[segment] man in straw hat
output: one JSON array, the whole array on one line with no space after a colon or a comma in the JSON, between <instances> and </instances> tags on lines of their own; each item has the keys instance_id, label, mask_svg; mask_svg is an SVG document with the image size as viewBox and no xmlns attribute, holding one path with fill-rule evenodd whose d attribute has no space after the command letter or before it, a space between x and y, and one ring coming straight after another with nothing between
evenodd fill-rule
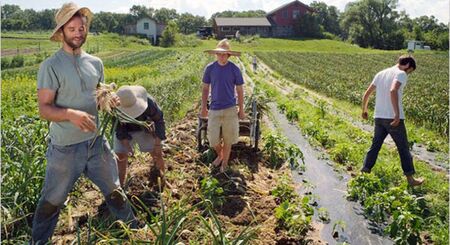
<instances>
[{"instance_id":1,"label":"man in straw hat","mask_svg":"<svg viewBox=\"0 0 450 245\"><path fill-rule=\"evenodd\" d=\"M123 86L118 89L117 94L122 102L118 108L130 116L139 121L143 121L150 122L154 127L149 129L143 128L141 126L129 123L119 123L116 128L116 133L114 139L114 150L118 158L119 180L123 187L125 181L128 162L128 156L133 156L133 147L138 145L141 152L150 152L155 163L151 170L151 177L155 177L154 180L158 177L162 177L162 184L166 184L164 177L165 166L162 153L161 141L166 139L165 130L165 123L163 113L155 101L147 92L145 88L141 86L134 85L132 86Z\"/></svg>"},{"instance_id":2,"label":"man in straw hat","mask_svg":"<svg viewBox=\"0 0 450 245\"><path fill-rule=\"evenodd\" d=\"M244 82L242 74L238 66L228 60L230 56L239 56L241 52L232 51L227 38L220 41L215 49L204 51L216 55L216 61L207 65L204 72L203 81L202 96L201 117L208 118L208 127L207 132L210 145L213 146L217 154L217 158L213 162L213 166L220 166L220 172L224 172L227 166L231 151L231 146L238 142L239 132L239 118L244 120L245 116L243 105L244 101L244 93L243 86ZM211 89L211 103L208 113L207 104L207 100ZM238 101L238 110L236 104L235 90L237 93Z\"/></svg>"},{"instance_id":3,"label":"man in straw hat","mask_svg":"<svg viewBox=\"0 0 450 245\"><path fill-rule=\"evenodd\" d=\"M95 137L98 121L98 113L95 98L95 91L98 84L104 81L103 66L101 60L82 51L81 48L86 39L92 14L88 8L80 7L73 3L66 3L56 14L55 18L57 25L50 37L51 41L62 42L62 48L42 63L38 73L38 103L40 115L43 119L51 121L49 131L49 141L47 153L47 162L45 179L39 202L34 215L32 231L32 240L34 244L44 244L50 240L57 222L61 207L77 179L84 173L89 178L97 185L105 197L108 206L112 214L124 221L132 223L132 227L136 226L136 221L127 199L119 184L117 163L106 140L102 138L98 138L90 149L90 146ZM116 97L115 104L120 103Z\"/></svg>"}]
</instances>

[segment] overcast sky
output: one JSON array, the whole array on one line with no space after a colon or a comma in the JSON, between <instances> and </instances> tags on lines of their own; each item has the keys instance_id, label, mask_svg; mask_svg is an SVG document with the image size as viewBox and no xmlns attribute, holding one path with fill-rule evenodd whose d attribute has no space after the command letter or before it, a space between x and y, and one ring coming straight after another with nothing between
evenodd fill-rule
<instances>
[{"instance_id":1,"label":"overcast sky","mask_svg":"<svg viewBox=\"0 0 450 245\"><path fill-rule=\"evenodd\" d=\"M128 13L132 5L144 5L148 7L159 8L163 7L176 9L178 13L188 12L197 15L204 16L208 19L213 13L228 10L233 10L237 11L262 9L267 12L281 5L293 1L291 0L198 0L131 0L127 1L121 0L73 0L79 5L88 7L94 12L104 11L111 12ZM433 15L441 22L448 23L449 19L449 0L399 0L397 11L405 10L412 18L424 15L430 16ZM22 9L29 8L39 10L49 8L58 8L64 3L71 0L2 0L2 4L14 4L19 5ZM351 0L324 0L325 4L336 6L339 10L343 11L345 6ZM302 3L309 4L315 0L303 0Z\"/></svg>"}]
</instances>

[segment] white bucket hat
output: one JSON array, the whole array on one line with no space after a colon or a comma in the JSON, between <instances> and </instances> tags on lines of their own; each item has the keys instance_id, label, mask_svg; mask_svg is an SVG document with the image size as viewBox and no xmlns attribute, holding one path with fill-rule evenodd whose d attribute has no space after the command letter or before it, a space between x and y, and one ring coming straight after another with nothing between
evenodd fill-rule
<instances>
[{"instance_id":1,"label":"white bucket hat","mask_svg":"<svg viewBox=\"0 0 450 245\"><path fill-rule=\"evenodd\" d=\"M136 118L142 114L146 110L148 106L147 97L147 92L145 88L141 86L135 85L131 86L127 85L119 88L116 93L120 99L120 106L117 107L130 116Z\"/></svg>"},{"instance_id":2,"label":"white bucket hat","mask_svg":"<svg viewBox=\"0 0 450 245\"><path fill-rule=\"evenodd\" d=\"M222 39L217 45L215 49L209 50L204 51L208 53L210 54L223 53L225 53L234 56L240 56L241 53L237 51L232 51L228 39Z\"/></svg>"},{"instance_id":3,"label":"white bucket hat","mask_svg":"<svg viewBox=\"0 0 450 245\"><path fill-rule=\"evenodd\" d=\"M72 2L69 3L65 3L57 13L56 12L55 18L56 26L52 33L49 40L59 42L63 40L63 36L62 29L61 29L75 14L79 12L82 16L85 16L87 20L86 26L86 30L88 33L90 23L91 23L93 15L91 11L86 7L80 7Z\"/></svg>"}]
</instances>

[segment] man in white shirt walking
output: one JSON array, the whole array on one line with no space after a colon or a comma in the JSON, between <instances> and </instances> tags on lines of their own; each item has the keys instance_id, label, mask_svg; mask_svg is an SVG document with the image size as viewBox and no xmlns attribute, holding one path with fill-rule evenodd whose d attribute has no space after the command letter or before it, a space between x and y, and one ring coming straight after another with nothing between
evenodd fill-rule
<instances>
[{"instance_id":1,"label":"man in white shirt walking","mask_svg":"<svg viewBox=\"0 0 450 245\"><path fill-rule=\"evenodd\" d=\"M421 185L425 179L419 178L417 179L413 177L415 171L411 154L409 150L406 130L404 120L405 119L402 102L402 98L404 87L406 86L408 74L412 73L416 68L416 64L414 58L408 55L403 55L398 60L396 65L381 71L375 76L372 82L367 89L363 97L362 110L362 118L367 120L368 116L367 108L368 106L368 101L371 94L376 90L375 112L374 116L375 120L375 124L374 135L371 146L365 158L362 172L370 172L376 163L377 157L385 138L389 134L395 142L400 156L402 168L408 182L412 186Z\"/></svg>"}]
</instances>

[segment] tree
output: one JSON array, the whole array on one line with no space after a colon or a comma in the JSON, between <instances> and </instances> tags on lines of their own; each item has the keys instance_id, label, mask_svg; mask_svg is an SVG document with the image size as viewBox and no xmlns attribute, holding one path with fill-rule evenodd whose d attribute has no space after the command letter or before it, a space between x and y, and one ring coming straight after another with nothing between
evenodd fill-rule
<instances>
[{"instance_id":1,"label":"tree","mask_svg":"<svg viewBox=\"0 0 450 245\"><path fill-rule=\"evenodd\" d=\"M153 18L159 23L161 23L165 24L172 20L176 20L179 16L175 9L162 8L160 9L156 9L154 12Z\"/></svg>"},{"instance_id":2,"label":"tree","mask_svg":"<svg viewBox=\"0 0 450 245\"><path fill-rule=\"evenodd\" d=\"M154 12L155 10L152 8L147 8L146 6L142 5L133 5L130 9L130 14L138 19L142 18L147 17L153 18Z\"/></svg>"},{"instance_id":3,"label":"tree","mask_svg":"<svg viewBox=\"0 0 450 245\"><path fill-rule=\"evenodd\" d=\"M306 13L302 15L301 15L294 26L294 29L295 33L301 37L318 38L322 37L322 31L319 24L319 17L314 13Z\"/></svg>"},{"instance_id":4,"label":"tree","mask_svg":"<svg viewBox=\"0 0 450 245\"><path fill-rule=\"evenodd\" d=\"M17 5L6 4L1 7L1 19L2 21L6 19L12 19L15 14L22 12L21 8Z\"/></svg>"},{"instance_id":5,"label":"tree","mask_svg":"<svg viewBox=\"0 0 450 245\"><path fill-rule=\"evenodd\" d=\"M310 4L310 7L314 9L318 19L319 24L323 27L324 31L332 33L338 36L341 32L339 24L339 10L334 6L328 6L325 4L327 3L314 1L314 2Z\"/></svg>"},{"instance_id":6,"label":"tree","mask_svg":"<svg viewBox=\"0 0 450 245\"><path fill-rule=\"evenodd\" d=\"M399 15L395 10L397 4L397 0L360 0L362 1L350 3L346 7L346 11L343 13L341 21L341 26L344 30L344 36L363 47L371 47L381 49L401 49L404 45L404 37L401 33L400 25L397 22Z\"/></svg>"},{"instance_id":7,"label":"tree","mask_svg":"<svg viewBox=\"0 0 450 245\"><path fill-rule=\"evenodd\" d=\"M173 46L176 42L176 37L178 33L178 27L175 21L169 21L168 25L167 26L164 31L163 30L162 36L160 39L160 45L163 47L168 47Z\"/></svg>"},{"instance_id":8,"label":"tree","mask_svg":"<svg viewBox=\"0 0 450 245\"><path fill-rule=\"evenodd\" d=\"M182 13L176 22L178 27L179 27L181 33L186 34L188 34L195 33L200 27L208 25L204 17L200 16L195 16L189 13Z\"/></svg>"}]
</instances>

